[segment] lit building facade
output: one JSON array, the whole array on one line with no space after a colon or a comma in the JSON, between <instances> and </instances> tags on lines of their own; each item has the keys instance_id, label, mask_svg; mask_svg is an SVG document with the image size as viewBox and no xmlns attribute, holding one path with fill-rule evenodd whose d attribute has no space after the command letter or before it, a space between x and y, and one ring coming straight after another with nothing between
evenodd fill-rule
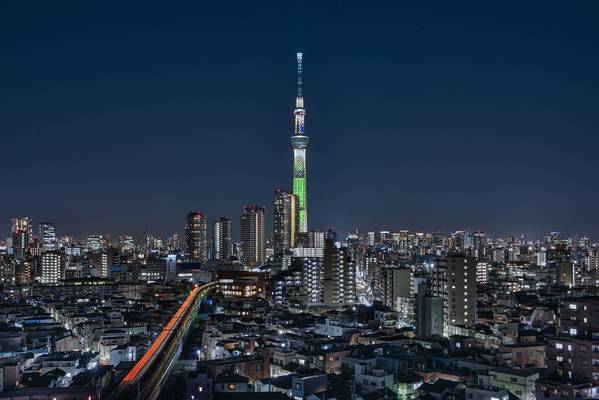
<instances>
[{"instance_id":1,"label":"lit building facade","mask_svg":"<svg viewBox=\"0 0 599 400\"><path fill-rule=\"evenodd\" d=\"M247 205L243 210L240 219L240 236L242 249L241 260L247 268L251 268L265 261L266 254L265 217L265 208L254 205Z\"/></svg>"},{"instance_id":2,"label":"lit building facade","mask_svg":"<svg viewBox=\"0 0 599 400\"><path fill-rule=\"evenodd\" d=\"M273 241L274 253L279 255L295 246L295 239L297 228L297 197L293 194L283 190L276 190L274 198L273 217Z\"/></svg>"},{"instance_id":3,"label":"lit building facade","mask_svg":"<svg viewBox=\"0 0 599 400\"><path fill-rule=\"evenodd\" d=\"M212 247L211 258L219 260L227 260L231 258L233 253L232 230L232 224L230 219L223 217L221 217L212 223Z\"/></svg>"},{"instance_id":4,"label":"lit building facade","mask_svg":"<svg viewBox=\"0 0 599 400\"><path fill-rule=\"evenodd\" d=\"M108 246L109 241L108 238L101 235L89 235L86 241L88 251L95 252L101 251L106 249Z\"/></svg>"},{"instance_id":5,"label":"lit building facade","mask_svg":"<svg viewBox=\"0 0 599 400\"><path fill-rule=\"evenodd\" d=\"M476 289L477 269L476 258L458 255L439 260L438 264L433 272L432 293L434 296L441 297L444 301L444 311L445 329L447 330L449 325L458 326L470 326L474 325L476 318Z\"/></svg>"},{"instance_id":6,"label":"lit building facade","mask_svg":"<svg viewBox=\"0 0 599 400\"><path fill-rule=\"evenodd\" d=\"M12 229L13 253L16 259L20 261L24 260L27 256L28 248L31 238L31 220L27 217L17 217L12 219Z\"/></svg>"},{"instance_id":7,"label":"lit building facade","mask_svg":"<svg viewBox=\"0 0 599 400\"><path fill-rule=\"evenodd\" d=\"M49 252L45 252L41 255L40 264L40 282L43 284L57 284L59 280L64 279L64 275L63 260L62 254L56 251L51 251Z\"/></svg>"},{"instance_id":8,"label":"lit building facade","mask_svg":"<svg viewBox=\"0 0 599 400\"><path fill-rule=\"evenodd\" d=\"M413 325L414 321L414 288L413 271L409 268L390 266L382 268L380 276L382 280L381 284L382 292L383 304L398 312L398 318L400 326L406 326Z\"/></svg>"},{"instance_id":9,"label":"lit building facade","mask_svg":"<svg viewBox=\"0 0 599 400\"><path fill-rule=\"evenodd\" d=\"M39 237L42 242L43 250L48 251L56 250L58 248L58 244L56 235L56 231L54 223L46 222L40 222L39 225Z\"/></svg>"},{"instance_id":10,"label":"lit building facade","mask_svg":"<svg viewBox=\"0 0 599 400\"><path fill-rule=\"evenodd\" d=\"M351 305L356 303L356 267L346 247L336 247L332 239L325 239L324 248L294 248L293 257L301 259L304 285L306 289L307 300L308 304Z\"/></svg>"},{"instance_id":11,"label":"lit building facade","mask_svg":"<svg viewBox=\"0 0 599 400\"><path fill-rule=\"evenodd\" d=\"M195 211L188 214L185 221L185 231L186 255L189 260L195 262L203 262L207 260L208 241L207 234L207 220L205 215L200 211Z\"/></svg>"},{"instance_id":12,"label":"lit building facade","mask_svg":"<svg viewBox=\"0 0 599 400\"><path fill-rule=\"evenodd\" d=\"M301 265L303 285L306 290L306 301L310 304L319 304L323 303L323 272L324 248L311 248L305 247L303 248L295 248L293 251L293 258L299 260L300 260Z\"/></svg>"},{"instance_id":13,"label":"lit building facade","mask_svg":"<svg viewBox=\"0 0 599 400\"><path fill-rule=\"evenodd\" d=\"M291 139L294 157L293 166L293 194L298 198L298 233L304 233L308 232L307 193L307 175L306 154L309 138L305 134L305 115L304 102L302 90L302 66L303 52L297 53L297 92L296 103L294 111L294 133Z\"/></svg>"}]
</instances>

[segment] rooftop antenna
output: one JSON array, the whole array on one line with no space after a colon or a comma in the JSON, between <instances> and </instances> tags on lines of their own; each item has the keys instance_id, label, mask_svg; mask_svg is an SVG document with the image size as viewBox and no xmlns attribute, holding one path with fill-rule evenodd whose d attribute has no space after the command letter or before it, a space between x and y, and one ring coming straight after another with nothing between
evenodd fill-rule
<instances>
[{"instance_id":1,"label":"rooftop antenna","mask_svg":"<svg viewBox=\"0 0 599 400\"><path fill-rule=\"evenodd\" d=\"M302 97L302 63L303 53L301 52L297 52L297 97Z\"/></svg>"}]
</instances>

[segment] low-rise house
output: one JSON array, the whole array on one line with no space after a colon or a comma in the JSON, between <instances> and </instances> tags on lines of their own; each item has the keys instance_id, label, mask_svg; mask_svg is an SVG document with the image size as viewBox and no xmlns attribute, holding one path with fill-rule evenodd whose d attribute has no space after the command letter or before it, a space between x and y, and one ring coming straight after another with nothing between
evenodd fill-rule
<instances>
[{"instance_id":1,"label":"low-rise house","mask_svg":"<svg viewBox=\"0 0 599 400\"><path fill-rule=\"evenodd\" d=\"M535 400L535 383L539 376L538 370L534 369L497 368L496 368L490 370L491 384L493 386L506 389L521 400Z\"/></svg>"}]
</instances>

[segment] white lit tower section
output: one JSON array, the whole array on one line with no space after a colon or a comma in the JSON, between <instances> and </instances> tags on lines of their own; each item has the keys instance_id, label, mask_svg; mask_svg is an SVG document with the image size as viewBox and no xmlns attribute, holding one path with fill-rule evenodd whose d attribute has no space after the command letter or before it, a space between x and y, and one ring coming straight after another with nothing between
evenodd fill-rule
<instances>
[{"instance_id":1,"label":"white lit tower section","mask_svg":"<svg viewBox=\"0 0 599 400\"><path fill-rule=\"evenodd\" d=\"M302 61L303 53L297 52L297 90L296 105L294 111L294 118L295 122L294 129L294 134L291 139L294 154L293 173L293 193L299 201L298 214L298 233L306 233L308 230L307 213L306 180L307 176L306 161L306 154L309 138L305 134L304 126L305 120L305 113L303 96L302 91Z\"/></svg>"}]
</instances>

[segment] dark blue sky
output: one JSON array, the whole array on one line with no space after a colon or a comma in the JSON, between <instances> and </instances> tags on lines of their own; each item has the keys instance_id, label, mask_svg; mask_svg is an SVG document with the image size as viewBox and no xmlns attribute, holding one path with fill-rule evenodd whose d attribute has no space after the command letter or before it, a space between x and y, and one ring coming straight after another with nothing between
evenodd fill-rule
<instances>
[{"instance_id":1,"label":"dark blue sky","mask_svg":"<svg viewBox=\"0 0 599 400\"><path fill-rule=\"evenodd\" d=\"M516 233L538 234L550 230L584 233L599 238L599 164L598 151L599 35L597 2L430 2L324 1L310 1L305 4L300 30L294 2L192 1L168 3L8 1L0 6L0 119L2 187L0 198L0 218L8 235L11 215L25 215L55 222L60 233L140 234L146 227L159 235L182 231L185 212L201 208L211 220L223 215L237 221L242 205L257 202L271 208L273 189L290 186L292 115L295 85L294 59L301 29L304 54L304 87L307 110L309 223L314 228L333 226L342 232L352 229L481 229L493 234Z\"/></svg>"}]
</instances>

